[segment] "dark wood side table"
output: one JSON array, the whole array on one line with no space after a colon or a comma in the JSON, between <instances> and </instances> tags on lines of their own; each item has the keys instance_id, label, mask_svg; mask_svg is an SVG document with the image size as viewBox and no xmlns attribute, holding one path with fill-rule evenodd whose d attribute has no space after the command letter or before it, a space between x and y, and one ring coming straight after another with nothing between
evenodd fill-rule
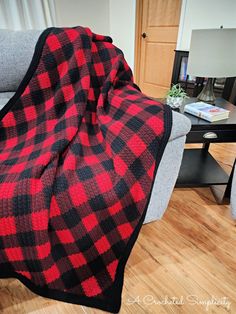
<instances>
[{"instance_id":1,"label":"dark wood side table","mask_svg":"<svg viewBox=\"0 0 236 314\"><path fill-rule=\"evenodd\" d=\"M218 203L223 204L229 203L233 171L236 162L234 162L233 168L229 177L209 152L209 147L211 143L227 143L236 142L236 106L221 98L216 99L215 104L220 107L230 110L230 114L228 119L211 123L202 119L193 116L184 112L184 106L188 103L196 102L197 98L188 98L180 109L179 111L191 120L192 126L190 131L187 136L186 143L203 143L202 148L194 149L185 149L183 158L178 178L176 183L176 187L211 187L213 193ZM219 188L215 187L220 185L223 186L223 191L219 192Z\"/></svg>"}]
</instances>

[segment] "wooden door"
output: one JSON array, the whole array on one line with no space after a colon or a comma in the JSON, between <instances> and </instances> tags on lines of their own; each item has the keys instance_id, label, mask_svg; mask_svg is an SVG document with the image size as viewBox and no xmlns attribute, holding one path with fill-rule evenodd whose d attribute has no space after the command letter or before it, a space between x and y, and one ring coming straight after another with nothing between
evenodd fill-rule
<instances>
[{"instance_id":1,"label":"wooden door","mask_svg":"<svg viewBox=\"0 0 236 314\"><path fill-rule=\"evenodd\" d=\"M180 14L181 6L181 0L137 0L136 29L136 43L135 80L145 94L154 97L164 97L170 86L174 59L174 51L176 47Z\"/></svg>"}]
</instances>

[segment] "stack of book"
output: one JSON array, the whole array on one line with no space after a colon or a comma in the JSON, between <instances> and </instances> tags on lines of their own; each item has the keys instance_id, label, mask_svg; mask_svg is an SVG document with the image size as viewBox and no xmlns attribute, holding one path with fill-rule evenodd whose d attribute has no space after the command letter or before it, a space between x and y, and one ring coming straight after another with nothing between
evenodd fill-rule
<instances>
[{"instance_id":1,"label":"stack of book","mask_svg":"<svg viewBox=\"0 0 236 314\"><path fill-rule=\"evenodd\" d=\"M202 102L194 102L196 103L191 103L186 105L184 109L184 112L186 112L203 119L209 121L209 122L213 122L221 120L226 119L229 117L229 113L230 111L219 107Z\"/></svg>"}]
</instances>

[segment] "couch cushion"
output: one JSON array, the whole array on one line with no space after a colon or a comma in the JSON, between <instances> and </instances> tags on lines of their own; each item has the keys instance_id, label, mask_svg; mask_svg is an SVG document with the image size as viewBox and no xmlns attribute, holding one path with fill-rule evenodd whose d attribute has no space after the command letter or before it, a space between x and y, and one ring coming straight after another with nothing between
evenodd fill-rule
<instances>
[{"instance_id":1,"label":"couch cushion","mask_svg":"<svg viewBox=\"0 0 236 314\"><path fill-rule=\"evenodd\" d=\"M20 31L16 31L6 30L1 29L0 32L0 70L0 92L5 91L9 91L16 90L24 76L28 68L32 58L34 52L34 48L41 31L37 30Z\"/></svg>"}]
</instances>

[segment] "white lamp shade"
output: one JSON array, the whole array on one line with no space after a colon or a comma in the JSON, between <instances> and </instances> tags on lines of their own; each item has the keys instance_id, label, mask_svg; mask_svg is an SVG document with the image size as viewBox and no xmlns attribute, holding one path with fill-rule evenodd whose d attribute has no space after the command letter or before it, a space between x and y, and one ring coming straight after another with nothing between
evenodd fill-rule
<instances>
[{"instance_id":1,"label":"white lamp shade","mask_svg":"<svg viewBox=\"0 0 236 314\"><path fill-rule=\"evenodd\" d=\"M202 77L215 78L232 77L236 76L236 29L205 29L203 30L193 30L192 33L188 62L187 73L194 76Z\"/></svg>"}]
</instances>

